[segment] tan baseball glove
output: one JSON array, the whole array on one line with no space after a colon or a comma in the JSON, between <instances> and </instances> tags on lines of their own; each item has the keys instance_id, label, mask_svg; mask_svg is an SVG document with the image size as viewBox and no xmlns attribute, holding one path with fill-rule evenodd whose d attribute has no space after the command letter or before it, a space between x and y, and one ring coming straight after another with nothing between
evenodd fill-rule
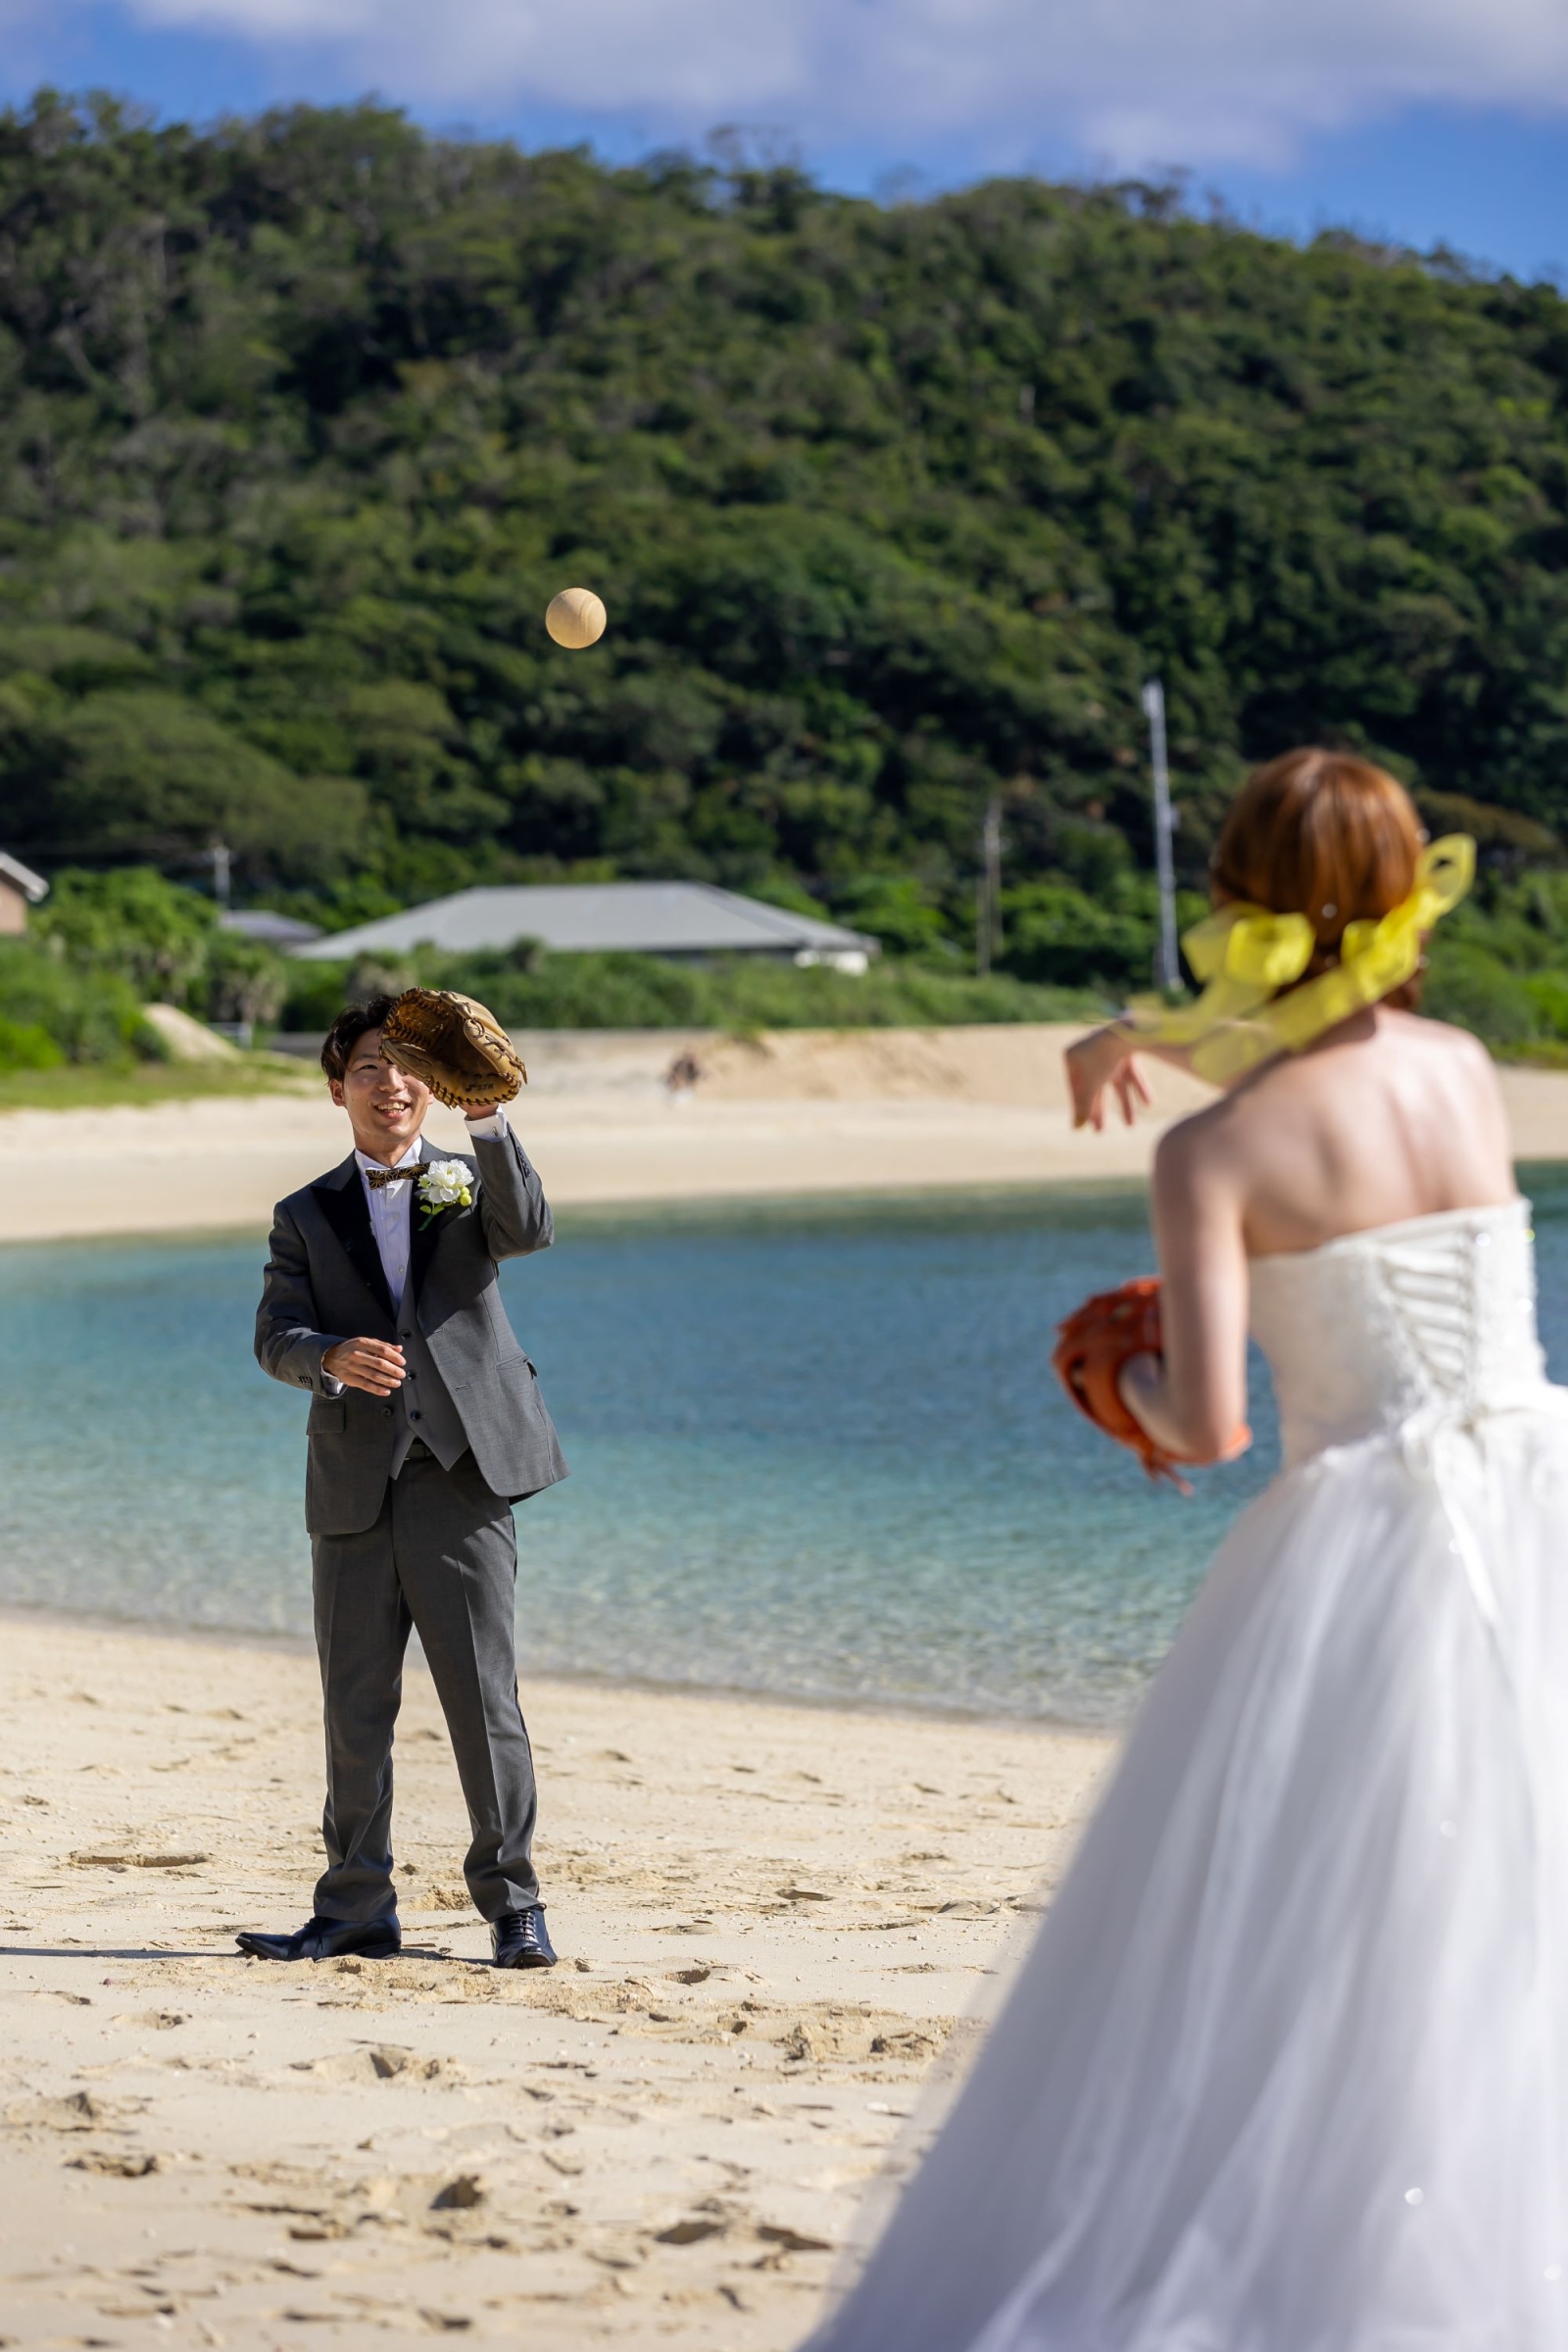
<instances>
[{"instance_id":1,"label":"tan baseball glove","mask_svg":"<svg viewBox=\"0 0 1568 2352\"><path fill-rule=\"evenodd\" d=\"M381 1030L382 1056L426 1085L437 1100L453 1107L498 1106L514 1099L526 1081L526 1068L500 1025L482 1004L457 992L414 988L399 996Z\"/></svg>"},{"instance_id":2,"label":"tan baseball glove","mask_svg":"<svg viewBox=\"0 0 1568 2352\"><path fill-rule=\"evenodd\" d=\"M1157 1445L1123 1402L1118 1384L1122 1368L1134 1354L1163 1352L1159 1280L1146 1276L1129 1282L1114 1291L1094 1295L1060 1324L1053 1363L1072 1401L1096 1426L1137 1454L1152 1479L1166 1477L1185 1492L1191 1492L1176 1466L1179 1459ZM1233 1450L1240 1450L1250 1433L1239 1430Z\"/></svg>"}]
</instances>

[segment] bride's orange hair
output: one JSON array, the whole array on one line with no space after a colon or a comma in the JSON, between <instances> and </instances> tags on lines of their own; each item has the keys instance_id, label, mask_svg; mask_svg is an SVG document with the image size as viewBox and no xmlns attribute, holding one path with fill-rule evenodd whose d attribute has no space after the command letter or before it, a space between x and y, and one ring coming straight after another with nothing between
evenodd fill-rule
<instances>
[{"instance_id":1,"label":"bride's orange hair","mask_svg":"<svg viewBox=\"0 0 1568 2352\"><path fill-rule=\"evenodd\" d=\"M1353 755L1307 747L1291 751L1253 770L1230 808L1211 863L1211 886L1217 902L1243 901L1278 912L1302 912L1314 926L1319 946L1302 979L1311 978L1336 959L1345 927L1354 919L1380 919L1411 894L1425 837L1415 808L1403 787L1387 770ZM1389 999L1395 1004L1414 1003L1416 982Z\"/></svg>"}]
</instances>

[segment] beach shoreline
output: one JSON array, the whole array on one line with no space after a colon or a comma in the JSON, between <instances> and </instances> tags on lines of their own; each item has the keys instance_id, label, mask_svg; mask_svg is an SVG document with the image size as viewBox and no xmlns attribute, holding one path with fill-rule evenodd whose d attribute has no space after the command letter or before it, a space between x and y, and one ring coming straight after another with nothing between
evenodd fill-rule
<instances>
[{"instance_id":1,"label":"beach shoreline","mask_svg":"<svg viewBox=\"0 0 1568 2352\"><path fill-rule=\"evenodd\" d=\"M545 1033L526 1040L532 1084L510 1113L557 1207L625 1208L665 1204L1036 1188L1146 1180L1159 1136L1172 1121L1210 1099L1208 1089L1158 1064L1150 1065L1154 1101L1148 1118L1096 1135L1072 1129L1061 1054L1079 1028L1021 1026L919 1031L784 1032L754 1040L697 1039L702 1077L692 1090L671 1092L665 1077L682 1039L672 1033ZM322 1090L193 1099L150 1105L0 1112L0 1241L265 1230L275 1202L344 1157L347 1128ZM1507 1067L1498 1072L1520 1159L1568 1160L1568 1072ZM434 1107L427 1129L437 1147L462 1148L465 1127L457 1113Z\"/></svg>"},{"instance_id":2,"label":"beach shoreline","mask_svg":"<svg viewBox=\"0 0 1568 2352\"><path fill-rule=\"evenodd\" d=\"M817 1717L862 1717L904 1725L910 1733L927 1724L998 1729L1047 1740L1059 1737L1116 1740L1124 1727L1113 1721L1080 1721L1065 1715L1009 1713L908 1697L899 1700L865 1696L824 1695L737 1685L688 1682L605 1673L554 1664L530 1680L551 1688L612 1698L622 1694L700 1705L756 1706ZM223 1650L257 1649L316 1661L316 1645L311 1634L173 1623L149 1617L118 1617L99 1610L73 1610L50 1604L0 1600L0 1629L37 1627L118 1636L146 1636L162 1642ZM410 1661L422 1672L417 1634L411 1637Z\"/></svg>"},{"instance_id":3,"label":"beach shoreline","mask_svg":"<svg viewBox=\"0 0 1568 2352\"><path fill-rule=\"evenodd\" d=\"M1205 1094L1191 1082L1159 1072L1154 1122L1096 1138L1072 1134L1060 1059L1075 1028L787 1033L760 1040L699 1040L702 1077L693 1090L672 1092L664 1080L680 1038L571 1033L527 1039L531 1085L509 1114L559 1208L1028 1186L1069 1179L1141 1178L1160 1125ZM266 1229L276 1201L342 1159L348 1141L345 1121L321 1091L210 1098L141 1106L10 1111L0 1115L0 1238L15 1241ZM434 1105L426 1130L438 1148L462 1148L461 1116Z\"/></svg>"},{"instance_id":4,"label":"beach shoreline","mask_svg":"<svg viewBox=\"0 0 1568 2352\"><path fill-rule=\"evenodd\" d=\"M400 1961L277 1969L236 1953L237 1926L296 1924L318 1860L319 1695L309 1651L9 1613L0 1681L11 1736L1 1774L0 2291L9 2342L224 2343L238 2352L273 2352L318 2336L367 2349L454 2330L500 2343L545 2328L564 2347L780 2352L806 2335L871 2184L917 2115L939 2051L957 2065L1037 1907L1064 1865L1114 1746L1095 1734L525 1678L543 1794L539 1859L562 1967L542 1977L497 1974L460 1880L466 1823L428 1676L411 1671L398 1739L398 1857L406 1941Z\"/></svg>"}]
</instances>

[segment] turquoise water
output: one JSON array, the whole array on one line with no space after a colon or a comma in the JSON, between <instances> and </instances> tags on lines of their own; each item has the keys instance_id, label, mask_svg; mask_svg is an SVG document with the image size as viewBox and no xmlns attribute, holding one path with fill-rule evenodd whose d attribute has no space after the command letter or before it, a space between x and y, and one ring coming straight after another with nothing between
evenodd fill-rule
<instances>
[{"instance_id":1,"label":"turquoise water","mask_svg":"<svg viewBox=\"0 0 1568 2352\"><path fill-rule=\"evenodd\" d=\"M1150 1267L1140 1198L1054 1193L564 1218L555 1250L505 1272L508 1302L559 1423L573 1478L520 1508L519 1652L524 1674L549 1670L884 1704L1098 1722L1118 1719L1163 1652L1217 1535L1274 1468L1275 1425L1262 1377L1253 1380L1254 1452L1202 1480L1192 1502L1149 1486L1130 1458L1099 1438L1061 1401L1048 1363L1054 1322L1087 1293ZM0 1256L0 1602L183 1626L308 1635L309 1552L300 1518L305 1400L261 1376L249 1348L264 1248L252 1238L16 1248ZM1559 1372L1568 1372L1568 1171L1533 1171L1545 1336Z\"/></svg>"}]
</instances>

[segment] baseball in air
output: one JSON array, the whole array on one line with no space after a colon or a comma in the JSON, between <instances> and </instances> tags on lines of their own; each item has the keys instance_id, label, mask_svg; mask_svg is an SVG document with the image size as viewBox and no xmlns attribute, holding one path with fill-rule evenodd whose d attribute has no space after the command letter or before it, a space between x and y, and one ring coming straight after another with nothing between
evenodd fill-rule
<instances>
[{"instance_id":1,"label":"baseball in air","mask_svg":"<svg viewBox=\"0 0 1568 2352\"><path fill-rule=\"evenodd\" d=\"M558 593L550 602L545 616L548 632L556 643L568 650L581 650L594 644L603 634L607 624L607 612L603 601L591 590L572 586Z\"/></svg>"}]
</instances>

